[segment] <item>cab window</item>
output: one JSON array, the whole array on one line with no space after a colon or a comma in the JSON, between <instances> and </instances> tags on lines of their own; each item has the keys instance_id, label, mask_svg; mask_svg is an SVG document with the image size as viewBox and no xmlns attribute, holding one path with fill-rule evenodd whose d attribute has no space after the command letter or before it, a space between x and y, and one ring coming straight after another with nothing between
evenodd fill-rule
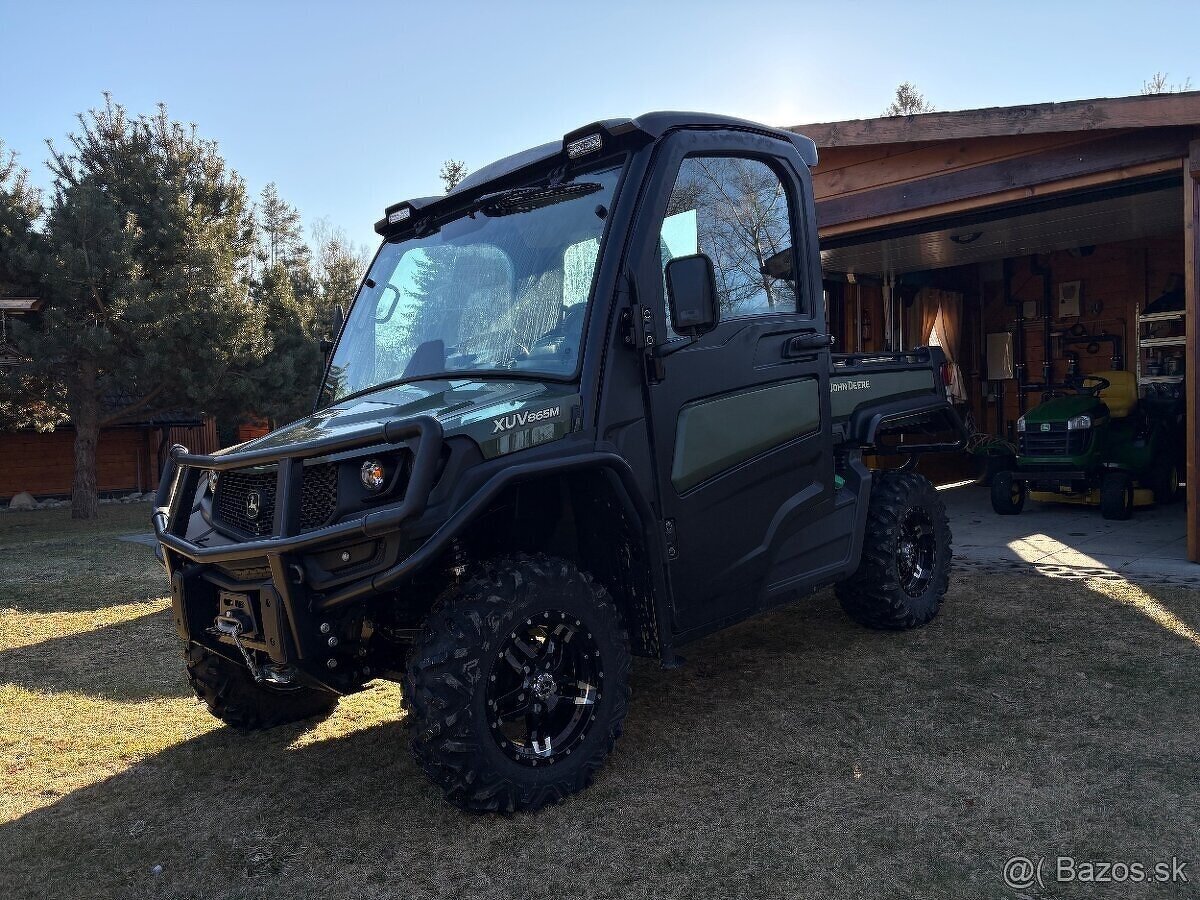
<instances>
[{"instance_id":1,"label":"cab window","mask_svg":"<svg viewBox=\"0 0 1200 900\"><path fill-rule=\"evenodd\" d=\"M697 253L706 254L713 262L722 320L758 315L797 312L797 293L792 245L793 230L786 188L772 167L758 159L728 156L691 156L683 161L671 194L661 230L659 247L663 270L671 259Z\"/></svg>"}]
</instances>

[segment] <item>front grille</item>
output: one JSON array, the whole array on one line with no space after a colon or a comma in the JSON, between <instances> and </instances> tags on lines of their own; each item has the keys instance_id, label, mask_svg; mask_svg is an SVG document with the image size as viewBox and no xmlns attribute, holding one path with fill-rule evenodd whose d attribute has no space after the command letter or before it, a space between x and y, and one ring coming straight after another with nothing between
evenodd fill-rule
<instances>
[{"instance_id":1,"label":"front grille","mask_svg":"<svg viewBox=\"0 0 1200 900\"><path fill-rule=\"evenodd\" d=\"M221 472L219 476L214 499L214 516L217 521L256 537L268 535L273 532L276 500L276 470L272 468L261 470L232 470Z\"/></svg>"},{"instance_id":2,"label":"front grille","mask_svg":"<svg viewBox=\"0 0 1200 900\"><path fill-rule=\"evenodd\" d=\"M337 504L337 490L338 470L336 465L331 463L322 463L303 467L299 527L302 531L316 528L325 525L334 514Z\"/></svg>"},{"instance_id":3,"label":"front grille","mask_svg":"<svg viewBox=\"0 0 1200 900\"><path fill-rule=\"evenodd\" d=\"M1026 426L1031 429L1019 434L1019 452L1021 456L1040 457L1064 457L1078 455L1086 450L1091 431L1087 429L1069 431L1066 427L1066 423L1051 423L1051 431L1042 431L1040 423Z\"/></svg>"},{"instance_id":4,"label":"front grille","mask_svg":"<svg viewBox=\"0 0 1200 900\"><path fill-rule=\"evenodd\" d=\"M276 503L277 474L275 467L258 470L232 470L220 473L214 501L214 517L219 522L256 538L273 534ZM327 524L336 510L338 470L335 463L321 463L303 467L299 516L299 531L311 530ZM250 515L256 509L258 515Z\"/></svg>"}]
</instances>

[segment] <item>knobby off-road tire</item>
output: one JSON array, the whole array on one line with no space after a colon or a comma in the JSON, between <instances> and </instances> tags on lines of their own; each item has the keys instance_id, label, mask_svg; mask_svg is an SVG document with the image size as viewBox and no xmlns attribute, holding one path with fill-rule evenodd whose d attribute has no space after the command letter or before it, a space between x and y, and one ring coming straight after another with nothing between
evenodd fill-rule
<instances>
[{"instance_id":1,"label":"knobby off-road tire","mask_svg":"<svg viewBox=\"0 0 1200 900\"><path fill-rule=\"evenodd\" d=\"M239 730L248 731L262 730L314 717L328 715L337 705L339 695L308 686L271 687L256 683L246 667L193 645L185 653L188 679L198 698L204 702L211 714Z\"/></svg>"},{"instance_id":2,"label":"knobby off-road tire","mask_svg":"<svg viewBox=\"0 0 1200 900\"><path fill-rule=\"evenodd\" d=\"M1014 478L1011 471L996 473L991 483L991 501L993 509L999 515L1017 515L1022 511L1027 495L1026 484L1022 481Z\"/></svg>"},{"instance_id":3,"label":"knobby off-road tire","mask_svg":"<svg viewBox=\"0 0 1200 900\"><path fill-rule=\"evenodd\" d=\"M1100 487L1100 506L1102 517L1109 520L1126 520L1131 517L1134 503L1134 486L1132 478L1125 472L1110 472L1105 474Z\"/></svg>"},{"instance_id":4,"label":"knobby off-road tire","mask_svg":"<svg viewBox=\"0 0 1200 900\"><path fill-rule=\"evenodd\" d=\"M845 612L856 621L869 627L891 630L911 629L927 624L937 613L949 582L952 537L943 503L932 485L922 476L907 472L878 472L874 475L860 565L852 577L836 586L835 591Z\"/></svg>"},{"instance_id":5,"label":"knobby off-road tire","mask_svg":"<svg viewBox=\"0 0 1200 900\"><path fill-rule=\"evenodd\" d=\"M448 590L431 611L410 654L404 682L414 718L412 749L419 764L452 804L476 812L534 811L587 787L619 737L628 704L631 659L627 632L607 591L570 562L552 557L516 555L493 560L467 581Z\"/></svg>"}]
</instances>

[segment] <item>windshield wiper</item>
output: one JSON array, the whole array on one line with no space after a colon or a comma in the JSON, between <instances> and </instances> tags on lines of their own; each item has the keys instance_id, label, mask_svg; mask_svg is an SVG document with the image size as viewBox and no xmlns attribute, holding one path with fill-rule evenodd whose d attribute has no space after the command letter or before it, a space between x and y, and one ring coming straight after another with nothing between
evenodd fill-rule
<instances>
[{"instance_id":1,"label":"windshield wiper","mask_svg":"<svg viewBox=\"0 0 1200 900\"><path fill-rule=\"evenodd\" d=\"M473 209L481 211L490 217L504 216L531 211L591 194L602 189L602 184L591 182L577 182L550 186L514 188L483 196L473 204Z\"/></svg>"},{"instance_id":2,"label":"windshield wiper","mask_svg":"<svg viewBox=\"0 0 1200 900\"><path fill-rule=\"evenodd\" d=\"M553 376L542 373L503 369L489 370L475 370L463 369L408 376L389 380L339 397L333 404L339 404L366 395L422 381L489 379L505 379L519 381L533 381L558 380Z\"/></svg>"}]
</instances>

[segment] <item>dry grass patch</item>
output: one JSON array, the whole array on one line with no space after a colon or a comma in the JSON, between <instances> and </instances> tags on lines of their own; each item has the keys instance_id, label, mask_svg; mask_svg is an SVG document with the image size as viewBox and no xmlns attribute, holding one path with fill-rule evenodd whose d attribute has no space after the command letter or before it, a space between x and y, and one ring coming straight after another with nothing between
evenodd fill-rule
<instances>
[{"instance_id":1,"label":"dry grass patch","mask_svg":"<svg viewBox=\"0 0 1200 900\"><path fill-rule=\"evenodd\" d=\"M382 684L347 700L328 720L245 737L217 725L189 697L150 549L113 540L140 527L112 517L92 532L59 521L31 527L16 540L0 516L0 542L13 566L0 580L6 599L16 571L22 603L0 605L0 788L0 897L83 897L473 897L1013 897L999 878L1002 862L1012 854L1154 861L1176 855L1200 867L1200 805L1195 744L1200 712L1196 697L1200 595L1186 590L1090 584L1025 577L956 578L945 612L928 629L899 635L870 633L846 621L828 592L692 646L686 668L667 673L644 661L635 667L633 703L624 738L592 790L542 814L507 818L466 816L446 806L410 760L396 686ZM1170 897L1180 889L1135 884L1121 896ZM62 548L56 580L45 581L47 546ZM1077 884L1055 888L1052 896L1091 896ZM112 589L125 567L124 591Z\"/></svg>"}]
</instances>

